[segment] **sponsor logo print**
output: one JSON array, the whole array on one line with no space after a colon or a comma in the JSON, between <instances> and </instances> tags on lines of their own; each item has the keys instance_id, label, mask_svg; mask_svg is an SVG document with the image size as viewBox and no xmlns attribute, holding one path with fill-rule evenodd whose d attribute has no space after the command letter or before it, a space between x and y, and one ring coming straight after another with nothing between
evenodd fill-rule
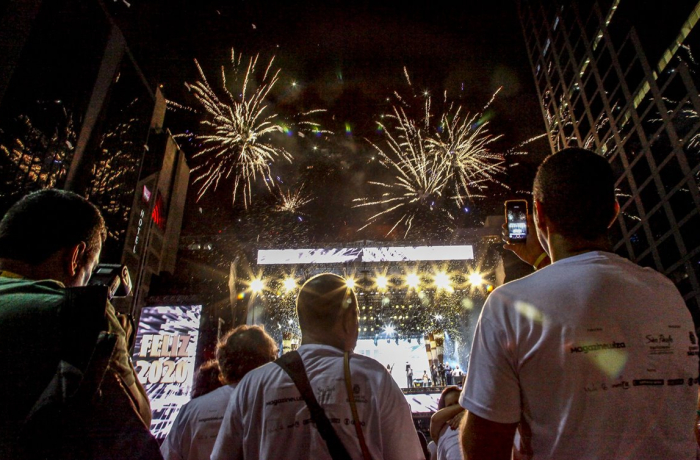
<instances>
[{"instance_id":1,"label":"sponsor logo print","mask_svg":"<svg viewBox=\"0 0 700 460\"><path fill-rule=\"evenodd\" d=\"M578 346L574 346L570 348L571 353L587 353L593 351L605 350L614 349L619 349L626 348L625 342L617 342L613 341L612 343L598 343L587 345Z\"/></svg>"},{"instance_id":2,"label":"sponsor logo print","mask_svg":"<svg viewBox=\"0 0 700 460\"><path fill-rule=\"evenodd\" d=\"M664 384L664 380L662 379L635 379L637 380L633 380L633 386L663 386Z\"/></svg>"},{"instance_id":3,"label":"sponsor logo print","mask_svg":"<svg viewBox=\"0 0 700 460\"><path fill-rule=\"evenodd\" d=\"M630 386L629 382L625 381L622 381L618 383L612 385L612 388L620 388L626 390L630 388Z\"/></svg>"}]
</instances>

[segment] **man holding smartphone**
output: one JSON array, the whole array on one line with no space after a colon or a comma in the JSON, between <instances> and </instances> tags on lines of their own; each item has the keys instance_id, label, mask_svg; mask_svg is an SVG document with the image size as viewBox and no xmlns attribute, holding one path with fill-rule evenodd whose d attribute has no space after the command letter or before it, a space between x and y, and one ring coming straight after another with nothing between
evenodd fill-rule
<instances>
[{"instance_id":1,"label":"man holding smartphone","mask_svg":"<svg viewBox=\"0 0 700 460\"><path fill-rule=\"evenodd\" d=\"M545 458L629 459L650 458L694 458L696 445L693 435L698 376L697 341L693 321L678 291L667 278L653 270L640 267L610 252L607 230L620 212L614 193L615 176L604 158L583 149L566 149L547 158L539 168L533 188L534 215L525 243L508 242L505 246L539 270L527 277L502 285L492 293L485 304L475 332L467 378L459 403L469 411L462 428L462 443L467 459Z\"/></svg>"}]
</instances>

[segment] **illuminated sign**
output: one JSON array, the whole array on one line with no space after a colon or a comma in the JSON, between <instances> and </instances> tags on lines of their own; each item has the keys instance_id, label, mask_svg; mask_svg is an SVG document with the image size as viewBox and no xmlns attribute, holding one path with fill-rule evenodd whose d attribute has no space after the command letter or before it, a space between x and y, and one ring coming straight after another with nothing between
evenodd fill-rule
<instances>
[{"instance_id":1,"label":"illuminated sign","mask_svg":"<svg viewBox=\"0 0 700 460\"><path fill-rule=\"evenodd\" d=\"M156 196L156 201L152 213L152 218L155 224L163 231L165 231L165 225L166 221L165 216L165 209L162 197L159 191Z\"/></svg>"},{"instance_id":2,"label":"illuminated sign","mask_svg":"<svg viewBox=\"0 0 700 460\"><path fill-rule=\"evenodd\" d=\"M157 438L164 438L168 433L179 410L190 398L193 381L195 353L199 334L199 328L202 306L166 306L144 307L142 310L132 358L139 380L144 387L151 403L152 414L151 431Z\"/></svg>"},{"instance_id":3,"label":"illuminated sign","mask_svg":"<svg viewBox=\"0 0 700 460\"><path fill-rule=\"evenodd\" d=\"M137 250L140 238L141 231L143 227L145 214L145 210L141 208L139 215L137 226L136 236L135 237L132 252L137 255Z\"/></svg>"},{"instance_id":4,"label":"illuminated sign","mask_svg":"<svg viewBox=\"0 0 700 460\"><path fill-rule=\"evenodd\" d=\"M311 264L361 262L397 262L422 261L470 260L474 258L473 248L470 244L460 246L429 246L407 247L378 247L330 249L302 249L258 250L258 264L263 265L292 264Z\"/></svg>"},{"instance_id":5,"label":"illuminated sign","mask_svg":"<svg viewBox=\"0 0 700 460\"><path fill-rule=\"evenodd\" d=\"M143 185L143 187L142 200L146 203L148 203L150 200L151 196L151 192L146 185Z\"/></svg>"}]
</instances>

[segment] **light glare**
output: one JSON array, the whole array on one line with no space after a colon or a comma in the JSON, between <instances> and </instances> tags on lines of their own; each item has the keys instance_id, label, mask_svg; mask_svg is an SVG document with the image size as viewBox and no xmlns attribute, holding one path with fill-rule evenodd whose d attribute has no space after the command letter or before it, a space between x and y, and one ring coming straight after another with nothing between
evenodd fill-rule
<instances>
[{"instance_id":1,"label":"light glare","mask_svg":"<svg viewBox=\"0 0 700 460\"><path fill-rule=\"evenodd\" d=\"M264 288L264 284L262 280L260 279L255 279L251 282L250 286L252 291L258 293L256 292L261 292Z\"/></svg>"},{"instance_id":2,"label":"light glare","mask_svg":"<svg viewBox=\"0 0 700 460\"><path fill-rule=\"evenodd\" d=\"M285 290L288 292L294 290L297 286L296 280L294 278L288 277L290 278L285 279L284 284Z\"/></svg>"},{"instance_id":3,"label":"light glare","mask_svg":"<svg viewBox=\"0 0 700 460\"><path fill-rule=\"evenodd\" d=\"M483 278L481 274L475 272L469 275L469 283L474 286L478 286L482 284L483 282Z\"/></svg>"},{"instance_id":4,"label":"light glare","mask_svg":"<svg viewBox=\"0 0 700 460\"><path fill-rule=\"evenodd\" d=\"M407 275L406 282L409 288L415 289L419 286L420 282L420 280L417 274L413 273Z\"/></svg>"},{"instance_id":5,"label":"light glare","mask_svg":"<svg viewBox=\"0 0 700 460\"><path fill-rule=\"evenodd\" d=\"M435 277L435 284L438 289L450 290L451 288L451 282L449 277L446 273L442 272L438 273Z\"/></svg>"}]
</instances>

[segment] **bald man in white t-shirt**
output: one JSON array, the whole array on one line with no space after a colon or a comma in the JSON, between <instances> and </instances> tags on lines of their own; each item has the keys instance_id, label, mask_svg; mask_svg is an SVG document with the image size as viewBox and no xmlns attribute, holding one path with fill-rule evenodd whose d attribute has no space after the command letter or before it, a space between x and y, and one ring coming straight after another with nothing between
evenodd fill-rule
<instances>
[{"instance_id":1,"label":"bald man in white t-shirt","mask_svg":"<svg viewBox=\"0 0 700 460\"><path fill-rule=\"evenodd\" d=\"M303 340L298 350L313 393L350 458L364 458L354 420L344 374L344 355L348 352L351 383L361 431L366 442L367 454L374 459L417 460L425 458L412 420L411 410L401 390L382 364L368 357L352 353L358 338L358 310L355 295L343 278L333 274L321 274L308 280L301 289L297 301L297 310ZM236 459L331 459L329 448L322 437L298 388L290 377L278 364L271 363L250 372L239 384L229 403L211 456L213 460Z\"/></svg>"},{"instance_id":2,"label":"bald man in white t-shirt","mask_svg":"<svg viewBox=\"0 0 700 460\"><path fill-rule=\"evenodd\" d=\"M677 289L666 277L649 268L642 268L610 252L606 231L616 218L620 208L615 197L615 175L606 160L590 151L568 148L547 158L539 168L534 185L534 223L537 238L531 233L526 244L509 244L505 246L539 269L535 273L497 288L487 299L476 328L465 387L459 403L469 411L462 429L462 446L468 459L542 459L695 459L696 444L693 433L697 395L698 345L693 321Z\"/></svg>"}]
</instances>

